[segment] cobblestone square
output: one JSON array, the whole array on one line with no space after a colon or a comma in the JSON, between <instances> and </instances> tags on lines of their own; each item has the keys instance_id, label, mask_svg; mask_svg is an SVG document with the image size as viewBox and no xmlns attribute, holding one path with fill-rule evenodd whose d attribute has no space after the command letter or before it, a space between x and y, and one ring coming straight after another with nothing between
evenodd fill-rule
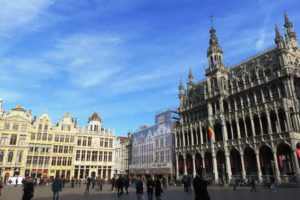
<instances>
[{"instance_id":1,"label":"cobblestone square","mask_svg":"<svg viewBox=\"0 0 300 200\"><path fill-rule=\"evenodd\" d=\"M224 199L233 200L237 199L250 200L269 200L295 200L299 198L300 194L299 188L280 188L275 192L268 188L258 188L258 192L250 192L250 188L246 187L238 188L237 191L233 191L231 187L224 188L211 186L208 189L210 196L212 200L220 200ZM60 200L99 200L97 199L106 200L115 200L119 199L126 200L131 200L136 199L134 188L131 187L129 191L129 195L124 195L119 198L117 196L117 191L110 192L110 185L105 185L102 192L98 192L92 189L91 189L89 194L84 194L85 186L74 188L70 188L68 184L60 194ZM194 199L194 194L188 195L184 193L182 187L170 187L164 190L164 192L162 196L162 200L190 200ZM6 186L3 190L0 200L20 200L22 197L22 187ZM52 200L52 196L51 187L47 186L42 187L36 186L33 200Z\"/></svg>"}]
</instances>

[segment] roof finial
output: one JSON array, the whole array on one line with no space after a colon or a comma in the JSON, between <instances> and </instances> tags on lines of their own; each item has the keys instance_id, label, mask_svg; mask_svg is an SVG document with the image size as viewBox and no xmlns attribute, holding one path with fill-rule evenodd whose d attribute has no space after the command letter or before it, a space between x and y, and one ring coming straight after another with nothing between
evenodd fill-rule
<instances>
[{"instance_id":1,"label":"roof finial","mask_svg":"<svg viewBox=\"0 0 300 200\"><path fill-rule=\"evenodd\" d=\"M211 28L212 26L213 28L213 15L210 15Z\"/></svg>"}]
</instances>

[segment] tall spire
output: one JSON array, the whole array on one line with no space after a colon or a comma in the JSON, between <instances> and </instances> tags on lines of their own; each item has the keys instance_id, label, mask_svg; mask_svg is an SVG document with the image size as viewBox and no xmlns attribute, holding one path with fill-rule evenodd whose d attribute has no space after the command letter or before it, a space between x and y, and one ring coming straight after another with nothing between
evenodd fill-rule
<instances>
[{"instance_id":1,"label":"tall spire","mask_svg":"<svg viewBox=\"0 0 300 200\"><path fill-rule=\"evenodd\" d=\"M290 21L286 12L284 14L284 18L285 22L284 26L286 29L288 33L292 32L293 25L291 21Z\"/></svg>"},{"instance_id":2,"label":"tall spire","mask_svg":"<svg viewBox=\"0 0 300 200\"><path fill-rule=\"evenodd\" d=\"M183 95L183 91L184 89L183 85L182 80L180 77L179 86L179 97L180 99Z\"/></svg>"},{"instance_id":3,"label":"tall spire","mask_svg":"<svg viewBox=\"0 0 300 200\"><path fill-rule=\"evenodd\" d=\"M284 46L284 41L279 29L278 25L276 23L275 26L275 42L279 48L283 48Z\"/></svg>"},{"instance_id":4,"label":"tall spire","mask_svg":"<svg viewBox=\"0 0 300 200\"><path fill-rule=\"evenodd\" d=\"M192 83L193 81L193 75L191 67L189 69L189 73L188 77L189 79L189 83Z\"/></svg>"},{"instance_id":5,"label":"tall spire","mask_svg":"<svg viewBox=\"0 0 300 200\"><path fill-rule=\"evenodd\" d=\"M211 25L210 34L209 47L207 51L207 55L209 63L209 66L213 68L218 68L223 66L223 51L221 47L218 42L218 37L217 39L216 31L213 25L212 16L211 17Z\"/></svg>"}]
</instances>

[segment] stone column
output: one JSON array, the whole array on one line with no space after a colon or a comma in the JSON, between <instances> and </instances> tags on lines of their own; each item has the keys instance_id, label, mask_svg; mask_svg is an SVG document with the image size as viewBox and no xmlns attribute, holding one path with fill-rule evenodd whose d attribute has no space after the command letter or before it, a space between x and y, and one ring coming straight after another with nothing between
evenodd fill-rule
<instances>
[{"instance_id":1,"label":"stone column","mask_svg":"<svg viewBox=\"0 0 300 200\"><path fill-rule=\"evenodd\" d=\"M237 130L238 139L240 139L241 138L240 131L239 121L237 117L238 116L235 117Z\"/></svg>"},{"instance_id":2,"label":"stone column","mask_svg":"<svg viewBox=\"0 0 300 200\"><path fill-rule=\"evenodd\" d=\"M185 140L185 133L183 125L182 127L182 137L183 135L182 139L183 137L182 143L183 141L183 147L186 147Z\"/></svg>"},{"instance_id":3,"label":"stone column","mask_svg":"<svg viewBox=\"0 0 300 200\"><path fill-rule=\"evenodd\" d=\"M246 172L244 162L244 156L243 158L244 155L242 151L240 154L241 163L242 171L242 177L245 181L246 177Z\"/></svg>"},{"instance_id":4,"label":"stone column","mask_svg":"<svg viewBox=\"0 0 300 200\"><path fill-rule=\"evenodd\" d=\"M274 165L275 171L275 175L277 182L277 183L281 183L280 173L278 163L277 155L276 150L273 151Z\"/></svg>"},{"instance_id":5,"label":"stone column","mask_svg":"<svg viewBox=\"0 0 300 200\"><path fill-rule=\"evenodd\" d=\"M263 135L264 133L263 134L263 129L260 115L258 115L259 120L260 130L261 133L259 134Z\"/></svg>"},{"instance_id":6,"label":"stone column","mask_svg":"<svg viewBox=\"0 0 300 200\"><path fill-rule=\"evenodd\" d=\"M230 154L229 152L225 152L225 158L226 170L228 177L228 182L229 184L232 178L232 173L230 159Z\"/></svg>"},{"instance_id":7,"label":"stone column","mask_svg":"<svg viewBox=\"0 0 300 200\"><path fill-rule=\"evenodd\" d=\"M243 114L243 119L245 132L245 137L247 138L248 137L248 133L246 121L245 117Z\"/></svg>"},{"instance_id":8,"label":"stone column","mask_svg":"<svg viewBox=\"0 0 300 200\"><path fill-rule=\"evenodd\" d=\"M190 146L196 145L194 143L194 134L193 129L194 131L193 126L194 125L190 125L190 129L191 137Z\"/></svg>"},{"instance_id":9,"label":"stone column","mask_svg":"<svg viewBox=\"0 0 300 200\"><path fill-rule=\"evenodd\" d=\"M218 177L219 179L217 165L216 155L213 149L212 156L213 167L214 179L215 183L218 184L219 182Z\"/></svg>"},{"instance_id":10,"label":"stone column","mask_svg":"<svg viewBox=\"0 0 300 200\"><path fill-rule=\"evenodd\" d=\"M271 121L270 117L270 113L268 112L266 112L267 121L268 125L268 134L272 134Z\"/></svg>"},{"instance_id":11,"label":"stone column","mask_svg":"<svg viewBox=\"0 0 300 200\"><path fill-rule=\"evenodd\" d=\"M232 121L230 121L230 126L231 132L230 130L231 134L230 132L231 136L232 141L234 139L234 135L233 130Z\"/></svg>"},{"instance_id":12,"label":"stone column","mask_svg":"<svg viewBox=\"0 0 300 200\"><path fill-rule=\"evenodd\" d=\"M256 160L257 168L258 178L259 182L262 182L262 175L260 163L259 156L259 152L257 151L255 151L256 156Z\"/></svg>"},{"instance_id":13,"label":"stone column","mask_svg":"<svg viewBox=\"0 0 300 200\"><path fill-rule=\"evenodd\" d=\"M278 112L278 110L275 110L277 121L276 126L278 134L280 132L281 132L280 120Z\"/></svg>"},{"instance_id":14,"label":"stone column","mask_svg":"<svg viewBox=\"0 0 300 200\"><path fill-rule=\"evenodd\" d=\"M252 114L250 115L251 127L253 136L256 136L255 130L254 121Z\"/></svg>"},{"instance_id":15,"label":"stone column","mask_svg":"<svg viewBox=\"0 0 300 200\"><path fill-rule=\"evenodd\" d=\"M294 169L297 175L300 175L300 170L299 163L296 150L298 149L294 149L293 152L293 157L295 169Z\"/></svg>"},{"instance_id":16,"label":"stone column","mask_svg":"<svg viewBox=\"0 0 300 200\"><path fill-rule=\"evenodd\" d=\"M184 163L183 164L184 169L183 170L183 175L187 175L187 171L186 162L186 154L184 154L183 159Z\"/></svg>"},{"instance_id":17,"label":"stone column","mask_svg":"<svg viewBox=\"0 0 300 200\"><path fill-rule=\"evenodd\" d=\"M177 153L176 155L176 179L178 179L179 175L178 161L179 156L178 155Z\"/></svg>"},{"instance_id":18,"label":"stone column","mask_svg":"<svg viewBox=\"0 0 300 200\"><path fill-rule=\"evenodd\" d=\"M292 127L290 115L290 112L285 110L286 119L287 125L286 129L287 127L287 131L292 131Z\"/></svg>"},{"instance_id":19,"label":"stone column","mask_svg":"<svg viewBox=\"0 0 300 200\"><path fill-rule=\"evenodd\" d=\"M195 139L195 144L194 142L195 146L198 145L199 145L199 137L198 128L199 127L195 126L195 134L196 138Z\"/></svg>"},{"instance_id":20,"label":"stone column","mask_svg":"<svg viewBox=\"0 0 300 200\"><path fill-rule=\"evenodd\" d=\"M202 154L202 168L205 168L203 169L207 168L205 166L205 156L202 152L201 156Z\"/></svg>"},{"instance_id":21,"label":"stone column","mask_svg":"<svg viewBox=\"0 0 300 200\"><path fill-rule=\"evenodd\" d=\"M178 145L178 140L177 139L178 133L176 128L175 134L173 135L175 135L174 140L175 138L175 148L176 148L180 147Z\"/></svg>"},{"instance_id":22,"label":"stone column","mask_svg":"<svg viewBox=\"0 0 300 200\"><path fill-rule=\"evenodd\" d=\"M193 162L192 160L193 166L193 177L197 176L196 175L196 171L195 160L195 153L192 154L192 158Z\"/></svg>"}]
</instances>

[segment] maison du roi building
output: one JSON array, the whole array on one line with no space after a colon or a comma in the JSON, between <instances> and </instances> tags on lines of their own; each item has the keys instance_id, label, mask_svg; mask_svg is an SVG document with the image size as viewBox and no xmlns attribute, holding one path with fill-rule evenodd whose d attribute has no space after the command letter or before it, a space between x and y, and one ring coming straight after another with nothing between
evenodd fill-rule
<instances>
[{"instance_id":1,"label":"maison du roi building","mask_svg":"<svg viewBox=\"0 0 300 200\"><path fill-rule=\"evenodd\" d=\"M2 108L2 101L0 101L0 177L5 180L12 176L22 176L20 177L30 176L35 178L40 177L47 177L52 178L56 176L63 177L70 179L71 177L80 178L99 176L109 179L113 176L114 164L114 132L110 129L104 128L101 117L96 113L89 117L87 127L79 128L76 123L77 120L67 112L58 123L53 124L47 112L38 117L32 117L32 111L26 112L22 106L18 106L6 113Z\"/></svg>"},{"instance_id":2,"label":"maison du roi building","mask_svg":"<svg viewBox=\"0 0 300 200\"><path fill-rule=\"evenodd\" d=\"M192 71L189 72L187 87L183 87L182 80L179 86L179 95L180 105L179 109L180 121L175 130L176 174L177 178L187 175L195 175L197 169L204 167L208 175L217 183L229 182L234 178L244 178L254 177L259 181L266 181L272 176L280 183L290 181L294 175L299 175L300 127L299 103L300 95L300 54L296 34L293 30L293 26L286 13L284 17L285 36L281 35L279 28L275 25L275 46L248 59L235 66L225 67L223 61L223 52L217 38L215 28L211 26L209 45L207 52L208 67L205 71L206 80L194 83ZM208 132L209 126L214 131L210 139Z\"/></svg>"}]
</instances>

